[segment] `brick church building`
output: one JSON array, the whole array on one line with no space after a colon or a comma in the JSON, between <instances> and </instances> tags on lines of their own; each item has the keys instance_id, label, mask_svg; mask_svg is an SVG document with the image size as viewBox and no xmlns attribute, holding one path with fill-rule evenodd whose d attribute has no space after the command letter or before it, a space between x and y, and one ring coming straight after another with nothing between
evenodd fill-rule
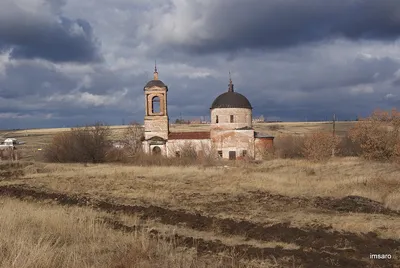
<instances>
[{"instance_id":1,"label":"brick church building","mask_svg":"<svg viewBox=\"0 0 400 268\"><path fill-rule=\"evenodd\" d=\"M255 159L260 159L263 151L273 145L274 137L266 134L255 132L252 125L252 107L248 99L240 93L234 91L234 87L231 78L227 91L219 95L213 102L210 109L211 115L211 120L210 131L204 132L170 132L167 101L168 86L158 79L158 75L157 68L155 68L153 80L149 81L144 87L145 101L145 115L144 120L145 136L142 144L144 152L151 154L160 154L169 157L176 157L181 155L181 151L185 146L189 145L196 150L198 154L207 153L212 153L220 157L233 160L248 157Z\"/></svg>"}]
</instances>

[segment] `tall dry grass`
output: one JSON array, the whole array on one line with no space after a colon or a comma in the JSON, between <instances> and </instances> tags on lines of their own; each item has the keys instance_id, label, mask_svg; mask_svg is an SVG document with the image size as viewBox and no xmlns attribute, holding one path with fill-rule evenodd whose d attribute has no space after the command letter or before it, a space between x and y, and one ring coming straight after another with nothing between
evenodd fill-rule
<instances>
[{"instance_id":1,"label":"tall dry grass","mask_svg":"<svg viewBox=\"0 0 400 268\"><path fill-rule=\"evenodd\" d=\"M221 264L221 258L210 256L203 258L197 256L195 251L182 248L177 248L171 243L149 237L145 229L132 233L124 233L109 228L100 218L105 216L89 209L77 208L71 208L24 202L6 198L0 200L0 268L83 268L87 267L100 268L108 268L112 267L119 268L138 267L149 268L158 267L163 268L178 267L227 267ZM241 263L240 267L256 267ZM240 265L233 265L230 267L237 267Z\"/></svg>"},{"instance_id":2,"label":"tall dry grass","mask_svg":"<svg viewBox=\"0 0 400 268\"><path fill-rule=\"evenodd\" d=\"M257 164L240 162L235 165L231 162L225 167L178 166L174 165L152 167L115 164L53 164L37 163L13 168L23 170L22 174L13 175L6 180L0 180L0 185L21 184L40 189L40 191L61 192L70 195L80 195L122 204L140 205L145 206L153 205L175 210L182 210L225 218L242 219L263 223L280 222L291 222L291 225L302 227L316 223L331 226L335 229L361 233L375 232L384 237L400 238L400 224L397 217L377 214L351 213L327 214L317 210L294 208L298 197L303 198L328 197L341 198L352 195L368 198L382 203L388 208L400 211L400 181L398 180L399 168L396 164L372 162L354 157L350 158L335 158L327 162L312 162L302 159L277 159ZM261 197L270 194L283 196L282 205L274 199L259 199L258 193L255 197L254 192L259 193ZM293 198L291 202L285 203L289 198Z\"/></svg>"}]
</instances>

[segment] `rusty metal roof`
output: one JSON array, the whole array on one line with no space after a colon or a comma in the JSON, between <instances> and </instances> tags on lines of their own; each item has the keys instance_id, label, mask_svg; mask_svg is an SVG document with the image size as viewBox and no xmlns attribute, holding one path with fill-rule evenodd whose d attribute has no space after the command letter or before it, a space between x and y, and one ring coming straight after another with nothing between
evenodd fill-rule
<instances>
[{"instance_id":1,"label":"rusty metal roof","mask_svg":"<svg viewBox=\"0 0 400 268\"><path fill-rule=\"evenodd\" d=\"M168 138L169 140L186 139L210 139L210 132L171 132L170 134L169 132Z\"/></svg>"}]
</instances>

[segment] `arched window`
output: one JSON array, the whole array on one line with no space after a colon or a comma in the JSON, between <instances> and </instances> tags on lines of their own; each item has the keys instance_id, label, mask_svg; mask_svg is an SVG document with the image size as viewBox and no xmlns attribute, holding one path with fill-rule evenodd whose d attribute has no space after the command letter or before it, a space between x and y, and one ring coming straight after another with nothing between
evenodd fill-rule
<instances>
[{"instance_id":1,"label":"arched window","mask_svg":"<svg viewBox=\"0 0 400 268\"><path fill-rule=\"evenodd\" d=\"M230 123L234 123L234 115L230 115Z\"/></svg>"},{"instance_id":2,"label":"arched window","mask_svg":"<svg viewBox=\"0 0 400 268\"><path fill-rule=\"evenodd\" d=\"M152 98L152 113L160 113L160 98L157 96L156 96Z\"/></svg>"},{"instance_id":3,"label":"arched window","mask_svg":"<svg viewBox=\"0 0 400 268\"><path fill-rule=\"evenodd\" d=\"M217 114L216 117L216 123L219 123L219 119Z\"/></svg>"},{"instance_id":4,"label":"arched window","mask_svg":"<svg viewBox=\"0 0 400 268\"><path fill-rule=\"evenodd\" d=\"M157 146L155 146L152 150L153 155L160 155L161 153L161 148Z\"/></svg>"}]
</instances>

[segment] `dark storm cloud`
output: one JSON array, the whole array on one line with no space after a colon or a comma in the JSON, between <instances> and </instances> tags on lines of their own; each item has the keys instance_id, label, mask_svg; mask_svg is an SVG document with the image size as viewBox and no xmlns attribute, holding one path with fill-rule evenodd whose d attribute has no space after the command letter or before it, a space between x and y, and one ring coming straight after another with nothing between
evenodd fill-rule
<instances>
[{"instance_id":1,"label":"dark storm cloud","mask_svg":"<svg viewBox=\"0 0 400 268\"><path fill-rule=\"evenodd\" d=\"M297 89L306 92L312 92L352 86L363 84L370 84L382 82L392 78L394 73L400 68L400 62L387 57L381 58L366 58L358 57L348 61L346 65L340 65L327 62L314 60L313 62L304 62L304 64L298 64L294 67L288 67L287 71L278 82L274 82L274 78L270 80L269 84L278 88L284 88L292 90Z\"/></svg>"},{"instance_id":2,"label":"dark storm cloud","mask_svg":"<svg viewBox=\"0 0 400 268\"><path fill-rule=\"evenodd\" d=\"M203 22L202 26L193 30L193 38L182 41L176 41L174 45L196 53L204 53L226 51L232 51L245 48L254 49L266 48L277 49L313 42L333 40L337 38L344 38L352 40L394 40L400 36L400 0L338 0L332 1L310 0L288 0L284 1L278 0L263 1L255 0L246 1L238 0L213 1L209 6L205 5L196 9L193 2L192 18L194 22L197 17ZM196 32L205 32L205 35L197 35Z\"/></svg>"},{"instance_id":3,"label":"dark storm cloud","mask_svg":"<svg viewBox=\"0 0 400 268\"><path fill-rule=\"evenodd\" d=\"M367 115L376 107L387 109L399 104L398 87L400 79L400 55L397 44L388 41L398 38L400 30L398 1L358 1L284 0L258 1L221 0L209 1L169 0L178 6L164 6L166 1L122 0L115 1L101 0L30 0L47 3L48 12L25 12L12 5L13 1L7 0L10 7L6 13L0 7L0 47L13 50L8 60L8 52L0 56L0 128L11 127L25 128L74 126L101 121L111 124L134 121L143 122L144 112L144 84L151 79L154 59L157 59L161 79L168 85L168 110L171 121L181 116L191 118L210 115L210 105L217 96L227 90L228 72L231 71L236 91L245 95L254 107L252 115L285 120L326 120L336 113L340 119L353 119L358 115ZM99 49L93 30L102 42L102 50L105 60L96 65ZM86 62L87 64L65 63L65 61ZM32 60L40 57L53 62ZM26 4L30 1L15 0Z\"/></svg>"},{"instance_id":4,"label":"dark storm cloud","mask_svg":"<svg viewBox=\"0 0 400 268\"><path fill-rule=\"evenodd\" d=\"M101 57L99 53L99 42L94 36L92 27L86 20L80 19L70 19L62 16L49 14L31 14L23 10L15 4L6 0L6 2L1 4L4 8L0 13L0 50L11 50L11 57L17 59L33 59L38 58L48 60L54 62L93 62L100 61ZM55 12L63 1L52 2L51 9Z\"/></svg>"},{"instance_id":5,"label":"dark storm cloud","mask_svg":"<svg viewBox=\"0 0 400 268\"><path fill-rule=\"evenodd\" d=\"M7 65L7 75L2 79L0 79L0 97L8 99L17 99L29 96L36 96L40 98L56 93L67 92L76 86L76 81L67 77L54 69L44 67L39 64L29 63L14 66L12 65Z\"/></svg>"},{"instance_id":6,"label":"dark storm cloud","mask_svg":"<svg viewBox=\"0 0 400 268\"><path fill-rule=\"evenodd\" d=\"M79 66L74 64L67 66L63 66L35 61L24 61L6 63L4 75L0 71L0 128L26 128L51 126L51 121L55 127L83 125L101 121L112 124L121 124L122 118L125 118L127 123L135 118L141 118L144 104L142 95L143 85L141 81L146 79L140 75L129 74L125 71L121 71L117 74L103 66L93 65ZM140 102L135 101L140 98Z\"/></svg>"}]
</instances>

